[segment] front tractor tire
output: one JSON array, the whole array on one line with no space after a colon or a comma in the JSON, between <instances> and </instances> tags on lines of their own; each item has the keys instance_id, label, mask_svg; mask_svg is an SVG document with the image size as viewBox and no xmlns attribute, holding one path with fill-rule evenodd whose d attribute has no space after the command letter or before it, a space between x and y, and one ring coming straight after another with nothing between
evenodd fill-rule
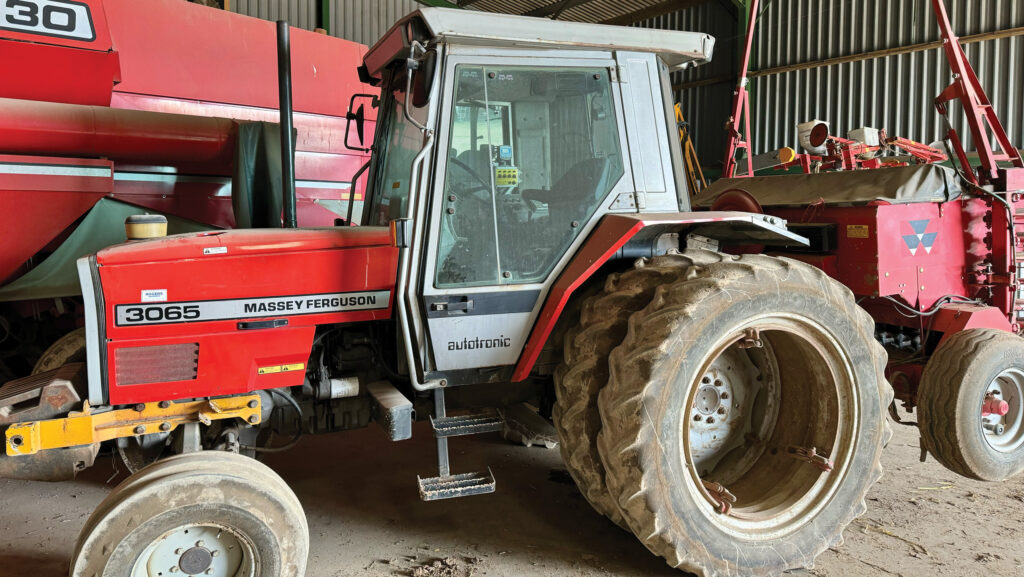
<instances>
[{"instance_id":1,"label":"front tractor tire","mask_svg":"<svg viewBox=\"0 0 1024 577\"><path fill-rule=\"evenodd\" d=\"M687 251L682 257L692 259L674 279L637 292L652 295L644 307L631 315L623 342L610 353L608 382L597 395L601 424L597 442L607 492L630 529L651 551L665 558L670 565L701 576L772 575L809 565L823 550L841 543L843 529L866 510L865 494L881 475L880 454L890 434L885 416L893 391L884 377L885 353L873 338L873 321L855 302L851 292L816 268L795 261L756 255L735 256Z\"/></svg>"},{"instance_id":2,"label":"front tractor tire","mask_svg":"<svg viewBox=\"0 0 1024 577\"><path fill-rule=\"evenodd\" d=\"M984 481L1003 481L1024 471L1024 339L1009 332L991 329L972 329L953 334L938 347L926 365L918 394L919 425L923 445L940 463L960 475ZM995 410L985 412L986 405Z\"/></svg>"},{"instance_id":3,"label":"front tractor tire","mask_svg":"<svg viewBox=\"0 0 1024 577\"><path fill-rule=\"evenodd\" d=\"M221 577L302 577L305 571L309 542L307 522L301 505L295 495L280 477L265 465L247 457L221 451L204 451L173 456L146 467L123 482L98 506L83 528L73 556L70 577L172 577L176 575L197 575Z\"/></svg>"}]
</instances>

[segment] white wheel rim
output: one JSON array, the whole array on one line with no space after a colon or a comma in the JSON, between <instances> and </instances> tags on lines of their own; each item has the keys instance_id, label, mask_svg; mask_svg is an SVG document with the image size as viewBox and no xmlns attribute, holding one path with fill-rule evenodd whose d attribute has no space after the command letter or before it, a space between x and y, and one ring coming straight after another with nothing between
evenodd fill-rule
<instances>
[{"instance_id":1,"label":"white wheel rim","mask_svg":"<svg viewBox=\"0 0 1024 577\"><path fill-rule=\"evenodd\" d=\"M852 366L837 340L814 321L798 315L778 314L749 319L716 344L693 385L685 405L681 425L683 466L689 472L685 488L707 505L700 510L711 524L738 538L746 540L775 540L792 533L814 518L834 497L848 472L853 453L860 409ZM732 426L744 436L753 438L741 458L730 457L728 461L703 456L700 444L707 442L708 435L694 432L695 416L709 412L699 395L705 377L721 366L720 359L742 339L746 329L759 328L764 347L757 349L767 362L759 363L766 381L759 386L765 398L758 399L760 423L740 423ZM791 489L756 494L736 492L737 501L729 514L721 514L720 503L702 482L720 483L728 490L732 482L750 489L754 478L773 462L787 469L787 461L772 460L787 447L775 447L771 440L780 427L786 427L784 412L793 410L793 405L785 406L793 378L793 370L806 370L808 377L829 380L817 402L831 406L821 414L833 419L831 424L819 427L832 442L815 448L835 465L831 472L818 474L813 464L792 460L798 466L788 470L804 479ZM804 369L790 357L785 367L779 362L798 340L802 353L816 357L803 359ZM721 466L708 472L696 466L721 461ZM737 395L752 401L759 393L753 390ZM737 413L748 419L751 411L745 410L742 402ZM720 444L725 451L737 450L731 442ZM738 383L729 383L734 393Z\"/></svg>"},{"instance_id":2,"label":"white wheel rim","mask_svg":"<svg viewBox=\"0 0 1024 577\"><path fill-rule=\"evenodd\" d=\"M1002 453L1010 453L1019 449L1024 443L1024 372L1017 369L1007 369L1000 373L989 385L984 397L1006 402L1008 406L1008 411L1005 415L991 414L981 416L981 424L983 435L990 447Z\"/></svg>"},{"instance_id":3,"label":"white wheel rim","mask_svg":"<svg viewBox=\"0 0 1024 577\"><path fill-rule=\"evenodd\" d=\"M216 577L255 577L255 556L252 544L236 531L211 523L183 525L166 532L147 546L134 565L130 577L180 577L196 575Z\"/></svg>"}]
</instances>

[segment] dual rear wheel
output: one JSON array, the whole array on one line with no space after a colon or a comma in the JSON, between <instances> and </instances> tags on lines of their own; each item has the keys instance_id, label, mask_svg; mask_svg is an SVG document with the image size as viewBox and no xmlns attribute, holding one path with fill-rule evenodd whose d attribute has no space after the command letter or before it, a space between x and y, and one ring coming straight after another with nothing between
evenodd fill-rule
<instances>
[{"instance_id":1,"label":"dual rear wheel","mask_svg":"<svg viewBox=\"0 0 1024 577\"><path fill-rule=\"evenodd\" d=\"M556 374L556 418L567 466L591 504L631 531L651 550L673 566L700 575L767 575L810 565L818 554L841 541L842 530L865 509L864 494L881 475L879 457L889 434L884 414L893 394L883 375L885 354L873 338L873 320L856 305L851 293L819 270L799 262L756 255L737 257L698 250L640 261L635 269L609 278L603 291L583 304L579 327L566 335L565 362Z\"/></svg>"}]
</instances>

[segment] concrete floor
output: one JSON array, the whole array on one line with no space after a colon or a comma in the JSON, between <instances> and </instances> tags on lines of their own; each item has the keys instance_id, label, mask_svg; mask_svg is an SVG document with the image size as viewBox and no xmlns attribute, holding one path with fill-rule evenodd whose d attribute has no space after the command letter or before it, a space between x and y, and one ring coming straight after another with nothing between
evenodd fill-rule
<instances>
[{"instance_id":1,"label":"concrete floor","mask_svg":"<svg viewBox=\"0 0 1024 577\"><path fill-rule=\"evenodd\" d=\"M434 448L428 430L420 424L415 439L392 445L377 428L303 440L291 453L270 456L267 461L292 485L305 506L312 537L308 577L430 575L417 568L446 557L455 559L463 569L445 574L457 576L523 577L682 576L649 553L634 538L592 512L565 474L557 450L513 446L494 435L452 440L453 470L465 472L491 466L499 484L497 494L424 504L417 499L415 475L433 475ZM984 484L959 478L933 461L919 464L916 430L900 426L884 457L887 477L870 493L868 514L846 530L846 544L821 556L815 568L795 575L824 577L1024 575L1024 476L1002 484ZM59 577L65 575L76 536L91 511L124 473L114 473L113 460L106 457L74 483L56 484L0 480L0 576Z\"/></svg>"}]
</instances>

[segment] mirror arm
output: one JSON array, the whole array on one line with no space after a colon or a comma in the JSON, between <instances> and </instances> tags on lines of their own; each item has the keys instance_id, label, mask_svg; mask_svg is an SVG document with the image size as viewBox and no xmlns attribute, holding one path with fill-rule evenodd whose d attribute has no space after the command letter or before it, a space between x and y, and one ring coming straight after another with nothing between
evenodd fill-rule
<instances>
[{"instance_id":1,"label":"mirror arm","mask_svg":"<svg viewBox=\"0 0 1024 577\"><path fill-rule=\"evenodd\" d=\"M411 97L413 76L419 65L417 58L417 50L421 55L426 53L426 49L417 41L413 41L410 47L410 52L407 60L406 83L404 110L405 118L412 124L418 128L423 132L429 132L429 129L414 118L410 113L411 105Z\"/></svg>"}]
</instances>

